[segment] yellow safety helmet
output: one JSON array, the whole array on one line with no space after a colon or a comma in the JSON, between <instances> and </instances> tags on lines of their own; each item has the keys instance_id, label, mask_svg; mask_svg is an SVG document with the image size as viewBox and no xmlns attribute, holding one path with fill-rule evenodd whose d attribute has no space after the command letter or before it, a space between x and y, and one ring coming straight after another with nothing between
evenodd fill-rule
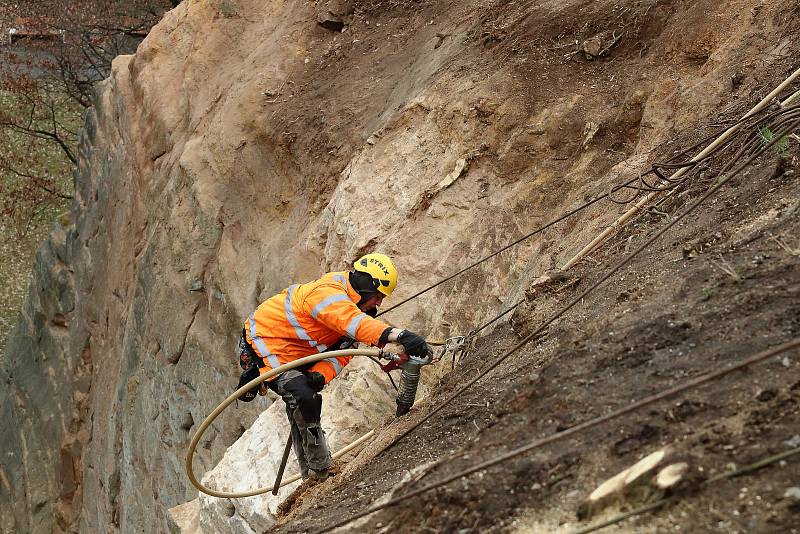
<instances>
[{"instance_id":1,"label":"yellow safety helmet","mask_svg":"<svg viewBox=\"0 0 800 534\"><path fill-rule=\"evenodd\" d=\"M391 296L397 284L398 277L397 270L390 258L384 254L378 253L371 253L363 256L355 262L353 267L355 271L367 273L372 277L376 290L386 296Z\"/></svg>"}]
</instances>

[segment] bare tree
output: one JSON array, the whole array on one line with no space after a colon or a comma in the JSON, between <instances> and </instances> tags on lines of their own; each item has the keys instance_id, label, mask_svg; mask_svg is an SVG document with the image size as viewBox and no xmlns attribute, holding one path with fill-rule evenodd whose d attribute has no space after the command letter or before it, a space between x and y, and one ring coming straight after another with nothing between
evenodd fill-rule
<instances>
[{"instance_id":1,"label":"bare tree","mask_svg":"<svg viewBox=\"0 0 800 534\"><path fill-rule=\"evenodd\" d=\"M180 4L175 0L28 0L16 4L0 3L0 74L0 173L3 201L1 208L4 214L27 213L49 199L70 197L69 177L77 161L78 130L83 109L91 105L94 85L109 75L112 60L118 55L132 53L167 10Z\"/></svg>"}]
</instances>

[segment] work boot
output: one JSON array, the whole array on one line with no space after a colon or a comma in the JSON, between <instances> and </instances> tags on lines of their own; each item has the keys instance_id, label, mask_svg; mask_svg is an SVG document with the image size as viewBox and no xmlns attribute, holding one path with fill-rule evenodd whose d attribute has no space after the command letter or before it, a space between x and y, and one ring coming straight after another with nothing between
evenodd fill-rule
<instances>
[{"instance_id":1,"label":"work boot","mask_svg":"<svg viewBox=\"0 0 800 534\"><path fill-rule=\"evenodd\" d=\"M329 469L315 470L309 468L307 472L309 480L316 482L322 482L326 480L330 475Z\"/></svg>"}]
</instances>

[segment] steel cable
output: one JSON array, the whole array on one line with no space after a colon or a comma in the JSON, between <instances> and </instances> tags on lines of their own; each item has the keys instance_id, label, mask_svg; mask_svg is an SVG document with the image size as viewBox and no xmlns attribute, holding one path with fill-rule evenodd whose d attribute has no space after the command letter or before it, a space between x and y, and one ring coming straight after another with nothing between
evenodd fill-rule
<instances>
[{"instance_id":1,"label":"steel cable","mask_svg":"<svg viewBox=\"0 0 800 534\"><path fill-rule=\"evenodd\" d=\"M723 150L731 141L727 141L703 158L697 161L691 161L673 162L673 160L685 155L713 139L719 137L729 130L739 127L742 123L755 121L767 110L762 110L742 118L718 132L708 135L690 147L684 150L662 163L654 163L648 171L624 183L612 187L609 192L602 194L567 212L490 254L479 259L456 272L415 293L396 304L380 312L378 317L388 313L416 298L455 278L490 259L589 207L595 203L607 197L613 202L620 204L626 204L632 202L640 192L666 191L685 183L687 179L676 180L663 188L658 188L645 182L639 187L632 185L638 181L642 181L644 177L650 174L654 174L664 181L671 182L670 178L663 174L659 169L678 169L686 167L696 167L714 154ZM613 194L624 188L636 189L637 193L629 200L623 201L614 199Z\"/></svg>"},{"instance_id":2,"label":"steel cable","mask_svg":"<svg viewBox=\"0 0 800 534\"><path fill-rule=\"evenodd\" d=\"M482 325L472 331L470 335L475 335L489 326L504 316L513 311L519 306L527 300L523 298L504 311L494 317Z\"/></svg>"},{"instance_id":3,"label":"steel cable","mask_svg":"<svg viewBox=\"0 0 800 534\"><path fill-rule=\"evenodd\" d=\"M461 478L504 462L530 451L574 435L659 401L667 399L679 393L699 386L741 369L796 348L800 347L800 337L757 354L727 368L711 372L625 406L603 416L598 417L552 435L536 440L449 476L378 505L373 506L333 525L324 528L316 532L320 534L343 526L355 520L380 510L390 507Z\"/></svg>"},{"instance_id":4,"label":"steel cable","mask_svg":"<svg viewBox=\"0 0 800 534\"><path fill-rule=\"evenodd\" d=\"M604 193L558 217L554 219L542 226L537 228L524 236L506 245L500 249L476 261L453 274L418 292L379 313L377 316L381 316L394 310L408 302L457 277L469 270L494 257L520 243L566 219L608 196L608 193ZM636 177L627 182L632 183L640 178Z\"/></svg>"},{"instance_id":5,"label":"steel cable","mask_svg":"<svg viewBox=\"0 0 800 534\"><path fill-rule=\"evenodd\" d=\"M782 140L784 135L800 125L800 105L788 107L773 113L769 117L780 117L779 121L770 124L775 130L773 139L766 143L754 144L758 137L751 133L748 140L725 166L719 176L718 182L683 212L656 232L635 250L623 259L516 345L498 358L479 374L434 408L422 419L398 436L380 452L386 451L425 422L476 382L488 374L512 354L519 350L551 324L612 276L680 221L690 214L748 166L760 155ZM585 423L522 447L448 478L387 502L377 507L373 507L344 521L320 531L324 532L343 525L370 513L397 503L461 477L514 457L522 453L627 413L640 405L636 403L593 421ZM697 385L728 373L736 368L747 365L800 345L800 339L796 339L791 342L756 356L730 369L710 373L687 383ZM651 403L661 399L661 395L670 395L683 390L673 388L644 400ZM728 175L722 175L746 154L750 156Z\"/></svg>"},{"instance_id":6,"label":"steel cable","mask_svg":"<svg viewBox=\"0 0 800 534\"><path fill-rule=\"evenodd\" d=\"M527 336L511 349L491 363L487 369L479 375L472 379L441 403L434 408L421 420L394 439L384 450L388 450L403 438L409 434L470 387L481 378L490 372L512 354L524 346L555 321L628 263L652 243L714 194L726 183L740 172L760 155L764 151L773 146L781 137L776 135L774 139L764 146L763 142L760 150L753 154L732 173L728 176L721 176L717 183L680 215L676 217L603 275L596 281ZM740 159L748 145L746 144L739 151L732 161L734 163ZM800 105L796 108L789 108L784 111L800 112ZM725 166L725 170L730 169L730 164Z\"/></svg>"},{"instance_id":7,"label":"steel cable","mask_svg":"<svg viewBox=\"0 0 800 534\"><path fill-rule=\"evenodd\" d=\"M638 180L642 185L624 184L613 186L608 199L619 204L628 204L634 201L640 192L662 192L673 190L689 181L691 177L691 171L676 180L661 171L663 170L679 170L683 168L696 168L706 161L730 148L734 143L736 137L730 137L714 150L702 158L696 161L689 161L673 162L679 157L684 156L699 147L714 139L718 138L731 129L747 124L746 128L754 126L761 122L770 118L774 114L767 107L755 113L742 118L723 129L707 136L688 148L664 162L655 162L649 171L640 175ZM614 198L614 194L624 189L633 190L632 196L625 199ZM649 183L646 178L653 173L662 183Z\"/></svg>"},{"instance_id":8,"label":"steel cable","mask_svg":"<svg viewBox=\"0 0 800 534\"><path fill-rule=\"evenodd\" d=\"M611 191L604 193L565 213L512 242L450 275L408 297L396 304L380 312L377 316L381 316L390 312L418 297L453 279L509 249L555 225L589 207L599 201L610 196L614 190L613 187ZM628 186L641 179L641 175L615 187L620 188ZM692 167L698 163L691 163ZM651 169L648 173L653 173ZM625 202L615 202L618 203L627 203Z\"/></svg>"}]
</instances>

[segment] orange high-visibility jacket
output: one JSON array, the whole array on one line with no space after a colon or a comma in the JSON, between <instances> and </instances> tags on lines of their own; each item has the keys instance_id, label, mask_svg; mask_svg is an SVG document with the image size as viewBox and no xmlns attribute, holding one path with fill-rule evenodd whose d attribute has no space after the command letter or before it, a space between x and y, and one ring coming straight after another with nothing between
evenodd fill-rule
<instances>
[{"instance_id":1,"label":"orange high-visibility jacket","mask_svg":"<svg viewBox=\"0 0 800 534\"><path fill-rule=\"evenodd\" d=\"M263 302L245 322L246 337L250 344L267 365L262 373L302 357L323 352L345 335L358 341L372 345L378 345L381 334L390 326L369 316L356 307L360 297L349 283L348 272L331 272L310 283L294 285ZM324 375L327 383L334 378L352 357L335 357L315 363L311 369Z\"/></svg>"}]
</instances>

